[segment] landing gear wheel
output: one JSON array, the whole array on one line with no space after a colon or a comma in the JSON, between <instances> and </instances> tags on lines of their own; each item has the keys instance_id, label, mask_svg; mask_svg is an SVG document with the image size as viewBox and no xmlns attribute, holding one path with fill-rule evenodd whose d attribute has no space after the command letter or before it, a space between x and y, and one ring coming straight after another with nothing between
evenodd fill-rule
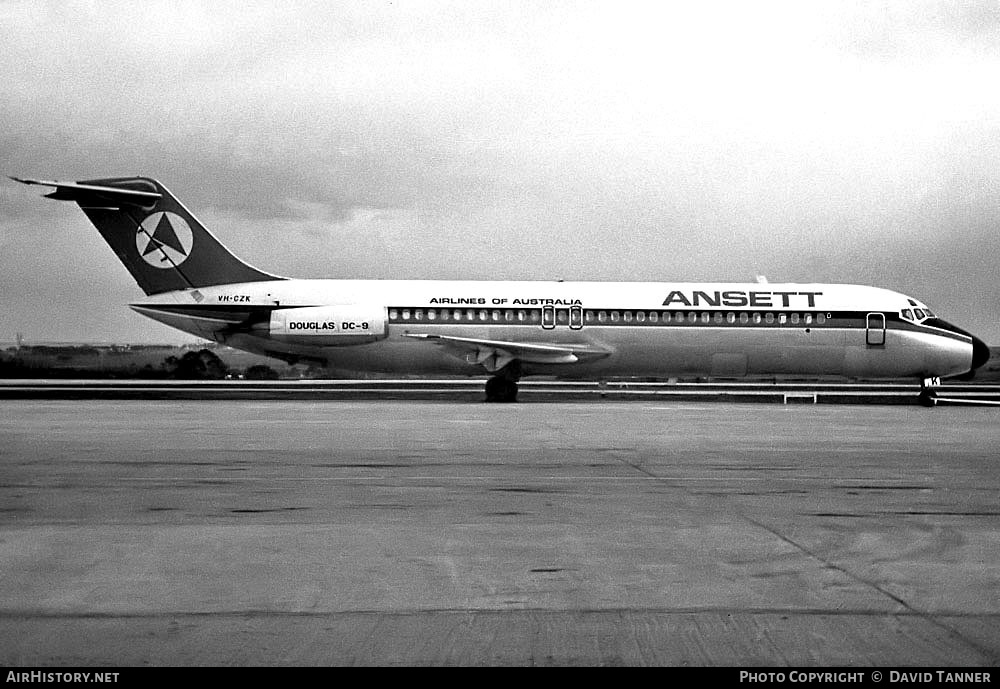
<instances>
[{"instance_id":1,"label":"landing gear wheel","mask_svg":"<svg viewBox=\"0 0 1000 689\"><path fill-rule=\"evenodd\" d=\"M919 395L919 403L926 407L931 407L935 406L937 402L936 395L936 388L941 382L939 377L934 377L930 378L926 378L921 381L921 391Z\"/></svg>"},{"instance_id":2,"label":"landing gear wheel","mask_svg":"<svg viewBox=\"0 0 1000 689\"><path fill-rule=\"evenodd\" d=\"M519 361L514 360L499 370L493 371L494 375L486 382L486 402L512 403L516 401L518 389L517 384L521 377L522 369Z\"/></svg>"},{"instance_id":3,"label":"landing gear wheel","mask_svg":"<svg viewBox=\"0 0 1000 689\"><path fill-rule=\"evenodd\" d=\"M486 384L486 402L511 403L516 402L518 388L516 382L508 379L505 375L498 375L489 379Z\"/></svg>"}]
</instances>

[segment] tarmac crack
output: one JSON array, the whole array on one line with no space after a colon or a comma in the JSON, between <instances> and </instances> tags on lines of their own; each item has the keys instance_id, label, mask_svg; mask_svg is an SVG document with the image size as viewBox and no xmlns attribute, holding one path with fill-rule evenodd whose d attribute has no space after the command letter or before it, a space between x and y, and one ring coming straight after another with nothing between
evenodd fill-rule
<instances>
[{"instance_id":1,"label":"tarmac crack","mask_svg":"<svg viewBox=\"0 0 1000 689\"><path fill-rule=\"evenodd\" d=\"M868 587L889 598L905 609L912 615L920 618L946 632L981 654L995 664L1000 657L992 650L981 645L939 619L933 614L916 608L906 600L883 587L876 582L870 581L852 572L847 568L828 559L781 533L776 529L743 513L739 513L740 517L749 523L770 533L782 541L829 568L841 573L853 581Z\"/></svg>"},{"instance_id":2,"label":"tarmac crack","mask_svg":"<svg viewBox=\"0 0 1000 689\"><path fill-rule=\"evenodd\" d=\"M840 573L855 582L871 589L893 601L904 609L910 615L918 617L949 634L988 659L995 665L1000 660L1000 656L994 651L978 643L939 619L934 614L921 610L902 598L875 582L871 581L828 559L783 534L776 529L748 515L741 510L731 512L736 516L750 524L769 533L783 542L826 567ZM669 478L661 477L635 462L620 456L619 450L605 449L606 453L619 463L629 468L694 498L705 499L707 494L693 491L686 486ZM723 494L708 495L707 499L719 500Z\"/></svg>"}]
</instances>

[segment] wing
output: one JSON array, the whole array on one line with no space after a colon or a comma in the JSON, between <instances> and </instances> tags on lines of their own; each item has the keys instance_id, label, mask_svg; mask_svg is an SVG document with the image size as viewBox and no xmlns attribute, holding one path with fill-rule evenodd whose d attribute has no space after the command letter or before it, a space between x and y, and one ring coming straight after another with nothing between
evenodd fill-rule
<instances>
[{"instance_id":1,"label":"wing","mask_svg":"<svg viewBox=\"0 0 1000 689\"><path fill-rule=\"evenodd\" d=\"M457 356L463 357L470 363L481 364L491 373L499 370L512 361L517 360L527 363L548 364L570 364L608 356L612 351L587 344L519 342L471 338L433 334L405 333L406 337L431 341L445 347Z\"/></svg>"}]
</instances>

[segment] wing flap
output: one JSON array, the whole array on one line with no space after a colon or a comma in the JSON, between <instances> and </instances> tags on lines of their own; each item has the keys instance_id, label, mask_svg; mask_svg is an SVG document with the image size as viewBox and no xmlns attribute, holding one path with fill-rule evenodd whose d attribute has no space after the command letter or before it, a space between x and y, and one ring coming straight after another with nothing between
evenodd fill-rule
<instances>
[{"instance_id":1,"label":"wing flap","mask_svg":"<svg viewBox=\"0 0 1000 689\"><path fill-rule=\"evenodd\" d=\"M580 343L545 343L505 341L421 333L405 333L404 336L434 342L450 349L471 363L482 364L488 371L493 372L502 368L515 359L525 363L548 364L572 364L585 360L608 356L611 352L593 345Z\"/></svg>"}]
</instances>

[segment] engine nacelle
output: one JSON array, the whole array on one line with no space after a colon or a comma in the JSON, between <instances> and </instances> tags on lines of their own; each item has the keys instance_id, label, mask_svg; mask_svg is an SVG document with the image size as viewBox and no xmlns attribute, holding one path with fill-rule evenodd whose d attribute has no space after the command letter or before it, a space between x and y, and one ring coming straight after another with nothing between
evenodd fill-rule
<instances>
[{"instance_id":1,"label":"engine nacelle","mask_svg":"<svg viewBox=\"0 0 1000 689\"><path fill-rule=\"evenodd\" d=\"M285 342L323 346L345 346L369 343L385 338L387 333L385 308L355 305L341 305L279 309L272 311L269 324L269 334L272 338Z\"/></svg>"}]
</instances>

